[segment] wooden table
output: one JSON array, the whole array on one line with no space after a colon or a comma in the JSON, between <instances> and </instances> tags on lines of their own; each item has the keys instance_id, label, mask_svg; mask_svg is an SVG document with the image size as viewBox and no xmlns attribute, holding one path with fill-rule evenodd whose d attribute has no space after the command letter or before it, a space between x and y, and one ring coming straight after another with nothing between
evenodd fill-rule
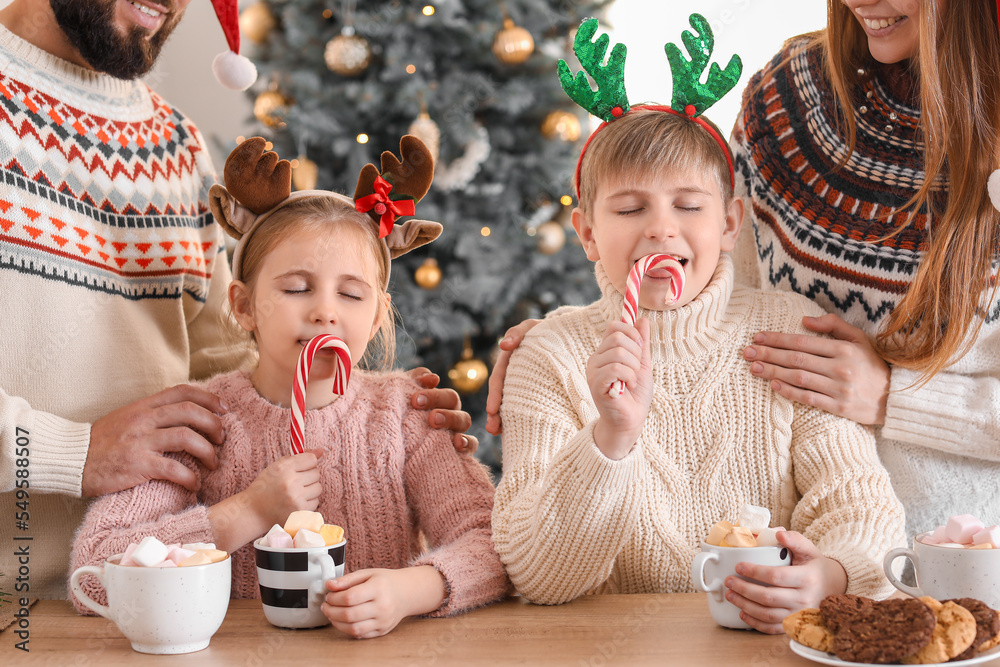
<instances>
[{"instance_id":1,"label":"wooden table","mask_svg":"<svg viewBox=\"0 0 1000 667\"><path fill-rule=\"evenodd\" d=\"M206 650L178 656L152 656L136 653L112 623L100 617L79 617L67 601L39 601L30 610L30 654L13 648L18 639L10 629L0 633L0 665L33 665L113 667L119 665L238 665L242 667L263 667L274 664L361 666L532 665L571 665L575 667L603 667L613 665L675 665L768 667L816 665L791 653L786 637L723 629L712 623L703 594L588 596L558 607L535 606L515 599L449 619L407 619L385 637L360 641L351 639L331 628L293 631L276 628L266 622L258 600L235 600L230 603L226 619Z\"/></svg>"}]
</instances>

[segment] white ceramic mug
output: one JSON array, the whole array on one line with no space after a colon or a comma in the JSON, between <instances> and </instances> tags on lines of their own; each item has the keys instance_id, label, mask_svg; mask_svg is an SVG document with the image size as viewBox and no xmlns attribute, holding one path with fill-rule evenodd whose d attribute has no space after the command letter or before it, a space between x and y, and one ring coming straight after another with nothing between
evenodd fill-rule
<instances>
[{"instance_id":1,"label":"white ceramic mug","mask_svg":"<svg viewBox=\"0 0 1000 667\"><path fill-rule=\"evenodd\" d=\"M701 547L702 551L695 556L692 565L692 578L695 588L708 594L708 603L712 618L721 626L734 629L753 629L739 617L740 609L725 599L726 588L724 582L727 577L732 575L748 581L766 586L768 584L735 574L736 564L744 562L768 566L786 566L791 564L791 556L786 548L778 546L736 547L719 547L702 542Z\"/></svg>"},{"instance_id":2,"label":"white ceramic mug","mask_svg":"<svg viewBox=\"0 0 1000 667\"><path fill-rule=\"evenodd\" d=\"M884 574L897 589L915 597L927 595L939 600L967 597L978 599L995 609L1000 607L1000 549L978 549L952 548L926 544L918 540L923 535L918 535L914 542L913 549L897 548L890 550L883 559ZM899 558L907 558L912 562L916 581L916 587L901 583L892 570L893 562Z\"/></svg>"},{"instance_id":3,"label":"white ceramic mug","mask_svg":"<svg viewBox=\"0 0 1000 667\"><path fill-rule=\"evenodd\" d=\"M231 581L231 559L197 566L166 568L127 566L119 565L121 553L108 559L102 567L86 566L74 570L70 582L73 594L82 604L96 613L114 622L136 651L144 653L161 654L187 653L204 649L223 622L229 604ZM97 603L84 592L80 583L81 577L88 574L98 578L107 593L107 606Z\"/></svg>"},{"instance_id":4,"label":"white ceramic mug","mask_svg":"<svg viewBox=\"0 0 1000 667\"><path fill-rule=\"evenodd\" d=\"M325 581L343 576L346 551L346 539L333 546L294 548L275 548L261 545L261 538L254 542L258 579L265 616L273 626L288 628L313 628L328 625L330 620L322 613L321 606L326 594Z\"/></svg>"}]
</instances>

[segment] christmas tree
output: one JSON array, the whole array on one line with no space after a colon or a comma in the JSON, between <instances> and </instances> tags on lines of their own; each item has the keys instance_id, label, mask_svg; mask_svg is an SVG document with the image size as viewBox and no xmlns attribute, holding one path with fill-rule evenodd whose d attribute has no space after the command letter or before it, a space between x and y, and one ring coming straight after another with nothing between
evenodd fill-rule
<instances>
[{"instance_id":1,"label":"christmas tree","mask_svg":"<svg viewBox=\"0 0 1000 667\"><path fill-rule=\"evenodd\" d=\"M407 132L418 136L438 155L434 185L417 207L418 217L442 222L446 232L434 243L393 262L390 290L400 317L396 363L401 367L427 366L463 395L463 407L473 415L473 432L480 440L479 458L496 468L499 464L499 440L485 433L486 372L497 351L496 344L508 327L562 305L590 303L599 295L591 268L569 224L573 173L587 129L584 114L561 92L555 62L564 57L578 69L572 55L572 34L583 18L597 14L602 4L559 0L432 0L427 4L387 0L334 4L335 0L267 0L244 6L240 19L241 30L261 75L251 92L262 131L282 157L293 158L295 188L326 188L352 194L360 168L388 149L398 153L399 138Z\"/></svg>"}]
</instances>

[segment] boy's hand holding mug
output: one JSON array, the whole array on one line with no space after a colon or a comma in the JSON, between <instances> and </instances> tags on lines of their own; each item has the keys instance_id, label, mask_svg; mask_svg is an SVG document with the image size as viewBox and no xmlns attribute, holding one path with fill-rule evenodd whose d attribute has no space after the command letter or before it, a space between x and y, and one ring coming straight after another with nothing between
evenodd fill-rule
<instances>
[{"instance_id":1,"label":"boy's hand holding mug","mask_svg":"<svg viewBox=\"0 0 1000 667\"><path fill-rule=\"evenodd\" d=\"M653 392L649 337L650 329L649 320L639 319L634 326L621 322L613 322L609 325L602 342L587 364L588 385L600 416L594 428L595 445L610 459L619 460L629 453L640 435L650 407ZM626 391L621 395L609 396L609 390L618 381L625 383Z\"/></svg>"}]
</instances>

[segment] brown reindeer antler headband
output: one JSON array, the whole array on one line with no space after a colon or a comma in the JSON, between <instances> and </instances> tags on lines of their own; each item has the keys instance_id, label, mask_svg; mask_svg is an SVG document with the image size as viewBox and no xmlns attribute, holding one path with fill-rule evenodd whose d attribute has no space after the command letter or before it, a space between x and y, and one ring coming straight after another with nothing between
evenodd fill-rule
<instances>
[{"instance_id":1,"label":"brown reindeer antler headband","mask_svg":"<svg viewBox=\"0 0 1000 667\"><path fill-rule=\"evenodd\" d=\"M329 198L348 203L360 213L367 213L372 220L371 230L381 239L387 279L390 260L436 239L443 230L441 223L411 219L395 225L397 217L414 215L414 204L426 194L433 179L433 159L429 151L419 139L406 134L400 141L401 160L387 150L381 157L381 172L374 164L367 164L360 173L353 200L343 194L315 189L291 193L291 166L287 160L280 160L277 154L263 149L267 141L260 137L251 138L241 143L228 157L224 169L225 187L213 184L209 194L211 208L215 218L227 233L238 240L233 256L232 269L234 279L243 281L242 258L245 247L251 237L275 212L296 201L315 198Z\"/></svg>"}]
</instances>

